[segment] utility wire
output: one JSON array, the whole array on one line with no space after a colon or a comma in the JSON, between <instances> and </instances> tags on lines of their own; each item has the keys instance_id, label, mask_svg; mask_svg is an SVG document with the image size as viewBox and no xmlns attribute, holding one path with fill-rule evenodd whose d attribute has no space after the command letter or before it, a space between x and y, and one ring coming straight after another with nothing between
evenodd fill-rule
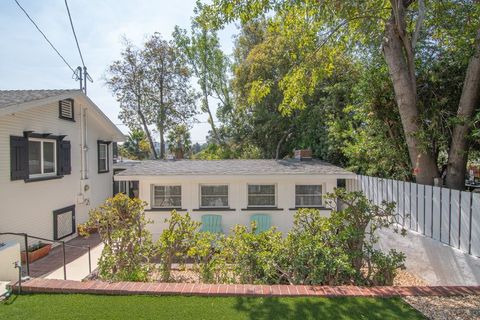
<instances>
[{"instance_id":1,"label":"utility wire","mask_svg":"<svg viewBox=\"0 0 480 320\"><path fill-rule=\"evenodd\" d=\"M74 37L79 54L81 59L82 65L84 68L85 70L85 65L83 57L76 34L70 11L68 5L67 0L64 0L67 11L71 27ZM85 74L85 75L90 82L94 82L93 81L88 73Z\"/></svg>"},{"instance_id":2,"label":"utility wire","mask_svg":"<svg viewBox=\"0 0 480 320\"><path fill-rule=\"evenodd\" d=\"M63 61L73 73L74 75L78 77L77 73L76 72L70 65L66 60L55 47L47 37L38 26L35 22L29 15L26 11L20 4L17 0L14 0L18 6L24 13L27 17L33 24L36 28L42 35L47 42Z\"/></svg>"}]
</instances>

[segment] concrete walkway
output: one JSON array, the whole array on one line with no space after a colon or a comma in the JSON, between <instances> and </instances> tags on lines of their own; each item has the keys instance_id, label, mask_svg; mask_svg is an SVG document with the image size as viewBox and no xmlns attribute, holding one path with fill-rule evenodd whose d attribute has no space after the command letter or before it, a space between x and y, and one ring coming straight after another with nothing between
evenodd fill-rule
<instances>
[{"instance_id":1,"label":"concrete walkway","mask_svg":"<svg viewBox=\"0 0 480 320\"><path fill-rule=\"evenodd\" d=\"M103 245L98 234L94 234L87 238L77 237L65 243L69 245L75 246L77 247L66 246L65 251L67 280L80 280L84 278L89 274L88 259L88 251L87 246L90 246L91 250L91 267L92 271L97 267L97 263L103 248ZM30 264L30 276L36 278L42 277L52 279L64 279L63 261L63 251L61 245L56 245L47 256Z\"/></svg>"},{"instance_id":2,"label":"concrete walkway","mask_svg":"<svg viewBox=\"0 0 480 320\"><path fill-rule=\"evenodd\" d=\"M480 285L480 259L464 253L440 242L413 232L408 231L406 236L404 237L390 230L381 230L379 233L380 238L379 247L383 250L395 249L406 254L406 266L408 271L427 282L429 285L450 286L461 285L459 286Z\"/></svg>"}]
</instances>

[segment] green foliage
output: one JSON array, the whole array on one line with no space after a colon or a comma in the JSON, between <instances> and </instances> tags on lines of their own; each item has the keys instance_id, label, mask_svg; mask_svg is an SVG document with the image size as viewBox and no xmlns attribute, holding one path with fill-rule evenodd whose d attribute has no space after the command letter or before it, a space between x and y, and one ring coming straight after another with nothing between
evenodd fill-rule
<instances>
[{"instance_id":1,"label":"green foliage","mask_svg":"<svg viewBox=\"0 0 480 320\"><path fill-rule=\"evenodd\" d=\"M148 281L153 268L151 260L154 255L154 247L152 241L150 232L146 228L150 222L145 218L144 211L146 203L138 199L133 199L123 194L119 193L115 197L107 199L105 204L96 209L90 211L89 215L89 219L82 227L83 230L96 228L101 236L104 246L98 265L100 278L110 281Z\"/></svg>"},{"instance_id":2,"label":"green foliage","mask_svg":"<svg viewBox=\"0 0 480 320\"><path fill-rule=\"evenodd\" d=\"M119 151L120 155L123 157L134 160L141 160L148 159L150 155L151 149L150 151L150 146L144 131L137 129L135 129L128 134L127 139L124 144L120 146Z\"/></svg>"},{"instance_id":3,"label":"green foliage","mask_svg":"<svg viewBox=\"0 0 480 320\"><path fill-rule=\"evenodd\" d=\"M173 126L169 133L167 140L168 150L179 159L183 158L191 152L192 144L190 138L190 133L187 126L183 124Z\"/></svg>"},{"instance_id":4,"label":"green foliage","mask_svg":"<svg viewBox=\"0 0 480 320\"><path fill-rule=\"evenodd\" d=\"M187 212L184 216L173 209L169 218L165 220L168 225L162 232L157 243L157 253L160 260L160 274L163 281L171 281L171 273L172 263L176 262L183 264L186 257L190 249L194 246L196 237L200 224L201 223L193 221Z\"/></svg>"},{"instance_id":5,"label":"green foliage","mask_svg":"<svg viewBox=\"0 0 480 320\"><path fill-rule=\"evenodd\" d=\"M202 282L205 283L226 283L233 282L231 273L227 264L226 252L229 251L224 247L225 243L224 235L207 232L200 232L196 234L193 246L187 251L188 257L194 258L195 265L195 269L198 273Z\"/></svg>"},{"instance_id":6,"label":"green foliage","mask_svg":"<svg viewBox=\"0 0 480 320\"><path fill-rule=\"evenodd\" d=\"M253 225L250 231L246 226L237 225L232 229L232 233L225 238L225 246L227 261L231 262L234 278L241 283L279 283L281 278L277 269L277 261L283 254L283 247L282 234L273 228L265 232L255 233L255 228Z\"/></svg>"}]
</instances>

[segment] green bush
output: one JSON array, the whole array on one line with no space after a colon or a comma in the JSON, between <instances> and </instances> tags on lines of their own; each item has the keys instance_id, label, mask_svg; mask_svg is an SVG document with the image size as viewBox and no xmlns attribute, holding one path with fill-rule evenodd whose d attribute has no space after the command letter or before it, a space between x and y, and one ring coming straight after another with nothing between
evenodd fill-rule
<instances>
[{"instance_id":1,"label":"green bush","mask_svg":"<svg viewBox=\"0 0 480 320\"><path fill-rule=\"evenodd\" d=\"M162 281L171 281L171 273L172 263L176 262L180 264L184 263L189 251L195 244L196 234L201 223L193 221L188 213L183 215L174 210L173 210L169 219L164 220L169 224L167 228L163 230L157 243L157 248L158 256L160 259L160 273Z\"/></svg>"},{"instance_id":2,"label":"green bush","mask_svg":"<svg viewBox=\"0 0 480 320\"><path fill-rule=\"evenodd\" d=\"M194 245L188 250L188 256L194 260L195 264L194 269L199 275L200 280L205 283L227 283L234 282L234 280L227 261L227 256L229 256L228 249L224 246L226 243L224 235L207 232L200 232L196 234Z\"/></svg>"},{"instance_id":3,"label":"green bush","mask_svg":"<svg viewBox=\"0 0 480 320\"><path fill-rule=\"evenodd\" d=\"M285 238L274 228L257 234L255 223L249 227L236 225L228 236L206 232L199 232L200 222L193 221L188 213L180 214L174 210L166 221L167 225L156 244L152 244L151 235L146 229L148 223L143 212L145 203L137 199L131 199L121 194L107 200L106 204L90 213L90 219L81 229L97 228L105 244L99 264L101 278L109 280L147 281L154 268L151 257L159 258L161 281L171 281L172 263L184 264L188 261L194 263L194 269L203 283L237 283L276 284L283 283L313 285L342 285L346 284L369 285L391 285L398 270L404 267L405 255L394 250L385 253L375 248L378 241L376 231L381 228L392 228L396 231L397 216L394 211L394 203L385 203L379 206L372 203L360 192L347 192L343 189L337 189L326 197L326 205L335 208L328 217L322 217L317 209L300 209L295 213L293 228Z\"/></svg>"},{"instance_id":4,"label":"green bush","mask_svg":"<svg viewBox=\"0 0 480 320\"><path fill-rule=\"evenodd\" d=\"M236 225L232 230L232 233L225 238L225 248L228 252L226 260L231 263L234 276L237 281L241 283L279 283L281 276L278 267L278 262L283 254L283 245L282 234L273 228L267 231L259 233L255 233L255 227L253 224L251 231L245 226Z\"/></svg>"},{"instance_id":5,"label":"green bush","mask_svg":"<svg viewBox=\"0 0 480 320\"><path fill-rule=\"evenodd\" d=\"M111 281L148 281L153 268L151 261L154 254L154 248L150 232L146 228L147 224L152 223L146 220L144 210L146 203L138 199L132 199L123 194L119 193L115 197L107 199L105 204L96 209L90 211L89 215L89 219L85 224L81 226L81 230L97 229L102 239L104 246L98 265L100 278Z\"/></svg>"}]
</instances>

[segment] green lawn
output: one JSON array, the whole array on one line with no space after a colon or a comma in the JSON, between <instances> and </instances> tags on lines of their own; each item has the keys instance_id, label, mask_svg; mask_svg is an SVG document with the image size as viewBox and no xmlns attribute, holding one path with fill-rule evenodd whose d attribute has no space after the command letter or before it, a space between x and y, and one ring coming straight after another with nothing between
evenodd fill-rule
<instances>
[{"instance_id":1,"label":"green lawn","mask_svg":"<svg viewBox=\"0 0 480 320\"><path fill-rule=\"evenodd\" d=\"M50 319L173 319L253 319L257 320L268 319L280 320L285 319L415 319L424 319L418 312L398 298L383 299L379 298L260 298L238 297L196 297L174 296L107 296L74 294L68 295L54 294L17 295L0 304L0 319Z\"/></svg>"}]
</instances>

